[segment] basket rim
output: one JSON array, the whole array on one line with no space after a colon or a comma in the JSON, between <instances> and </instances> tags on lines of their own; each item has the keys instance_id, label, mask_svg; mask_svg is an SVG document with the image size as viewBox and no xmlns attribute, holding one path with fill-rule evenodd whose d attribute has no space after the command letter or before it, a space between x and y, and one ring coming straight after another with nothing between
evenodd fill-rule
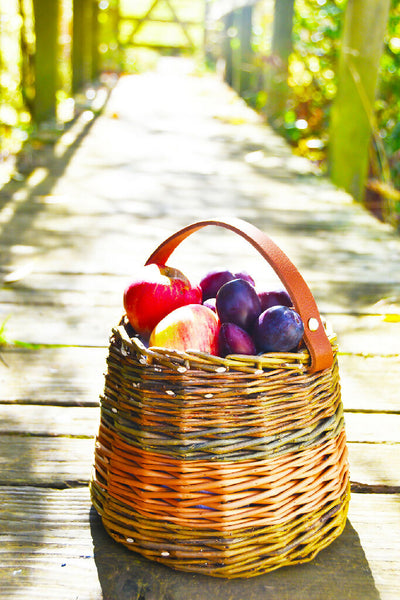
<instances>
[{"instance_id":1,"label":"basket rim","mask_svg":"<svg viewBox=\"0 0 400 600\"><path fill-rule=\"evenodd\" d=\"M125 313L117 326L112 328L111 342L118 337L121 342L121 354L126 355L132 352L139 357L139 362L146 364L157 362L162 363L181 373L193 368L205 369L217 373L223 373L232 369L259 375L266 370L276 369L293 370L305 373L309 371L311 364L311 354L305 345L295 352L271 352L255 355L232 354L225 357L221 357L197 350L191 349L184 351L155 346L147 347L137 334L132 337L128 334L126 327L129 323ZM328 323L325 328L334 356L338 353L337 337ZM329 367L320 373L333 368Z\"/></svg>"}]
</instances>

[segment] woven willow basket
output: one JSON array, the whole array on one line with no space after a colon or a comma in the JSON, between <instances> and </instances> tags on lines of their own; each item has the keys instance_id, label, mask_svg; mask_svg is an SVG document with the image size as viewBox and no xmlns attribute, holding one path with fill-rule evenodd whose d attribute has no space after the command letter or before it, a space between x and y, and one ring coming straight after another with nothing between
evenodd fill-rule
<instances>
[{"instance_id":1,"label":"woven willow basket","mask_svg":"<svg viewBox=\"0 0 400 600\"><path fill-rule=\"evenodd\" d=\"M232 355L224 359L198 352L181 352L152 347L147 349L136 336L130 337L126 317L112 330L104 392L101 402L101 421L95 449L95 464L91 487L92 501L110 535L119 542L148 558L182 570L229 578L255 576L286 565L308 561L340 535L345 525L349 499L349 478L346 441L334 336L327 335L310 291L298 271L272 240L255 227L236 218L225 221L209 220L187 226L160 245L147 262L165 263L176 246L192 233L207 225L218 225L234 231L249 241L273 267L288 290L305 326L305 346L295 353L271 353L260 356Z\"/></svg>"}]
</instances>

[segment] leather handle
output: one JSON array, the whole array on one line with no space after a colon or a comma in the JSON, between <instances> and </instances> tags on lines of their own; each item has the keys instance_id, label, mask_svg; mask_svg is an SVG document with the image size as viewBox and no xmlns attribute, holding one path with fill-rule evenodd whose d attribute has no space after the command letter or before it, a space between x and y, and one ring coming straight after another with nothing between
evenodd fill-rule
<instances>
[{"instance_id":1,"label":"leather handle","mask_svg":"<svg viewBox=\"0 0 400 600\"><path fill-rule=\"evenodd\" d=\"M225 228L238 234L250 243L272 267L286 288L293 302L295 308L304 323L304 339L310 353L311 361L309 372L314 373L331 367L333 362L333 353L331 345L326 333L315 301L311 292L303 278L297 269L282 250L276 245L270 237L253 225L243 220L236 218L229 218L222 220L212 219L196 222L181 229L161 243L146 261L146 265L151 263L164 264L180 243L193 233L207 226L213 225Z\"/></svg>"}]
</instances>

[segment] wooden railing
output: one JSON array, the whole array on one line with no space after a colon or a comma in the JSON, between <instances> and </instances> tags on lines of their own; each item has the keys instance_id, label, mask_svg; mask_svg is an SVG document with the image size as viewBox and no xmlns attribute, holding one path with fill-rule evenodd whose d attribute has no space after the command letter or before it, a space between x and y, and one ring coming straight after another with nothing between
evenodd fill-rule
<instances>
[{"instance_id":1,"label":"wooden railing","mask_svg":"<svg viewBox=\"0 0 400 600\"><path fill-rule=\"evenodd\" d=\"M33 118L35 122L39 123L55 116L57 102L56 98L59 87L58 74L59 68L58 64L59 58L58 47L61 4L57 1L41 0L33 0L33 11L36 43L35 52L35 90L33 104ZM97 0L73 0L73 9L72 34L73 38L72 51L72 90L74 94L86 83L97 77L98 46L97 41L97 24L98 4Z\"/></svg>"},{"instance_id":2,"label":"wooden railing","mask_svg":"<svg viewBox=\"0 0 400 600\"><path fill-rule=\"evenodd\" d=\"M349 0L346 8L340 57L336 70L338 90L331 107L330 116L328 159L328 169L333 181L350 193L358 200L363 201L366 188L371 140L378 149L382 143L376 130L374 114L374 104L380 64L390 5L390 0ZM295 0L271 0L270 6L272 26L272 36L270 53L257 62L252 45L252 18L258 0L212 0L207 3L206 20L206 56L223 65L223 72L226 82L245 98L251 98L262 88L266 96L262 108L272 126L280 126L287 106L289 93L288 78L288 66L293 44L293 20Z\"/></svg>"}]
</instances>

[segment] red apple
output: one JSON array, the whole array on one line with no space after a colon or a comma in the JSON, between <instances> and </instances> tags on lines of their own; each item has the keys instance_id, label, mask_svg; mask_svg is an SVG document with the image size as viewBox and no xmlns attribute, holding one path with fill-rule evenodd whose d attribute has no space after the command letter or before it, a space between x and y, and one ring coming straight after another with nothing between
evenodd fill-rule
<instances>
[{"instance_id":1,"label":"red apple","mask_svg":"<svg viewBox=\"0 0 400 600\"><path fill-rule=\"evenodd\" d=\"M199 350L210 354L217 355L218 351L218 334L220 325L219 320L215 312L206 306L199 304L191 304L176 309L170 313L157 324L153 330L150 337L149 346L155 346L184 351L193 350Z\"/></svg>"},{"instance_id":2,"label":"red apple","mask_svg":"<svg viewBox=\"0 0 400 600\"><path fill-rule=\"evenodd\" d=\"M184 274L177 269L164 265L149 264L144 267L135 279L125 288L123 299L124 307L129 321L137 333L145 337L149 335L159 321L176 308L189 304L200 304L202 300L202 289L198 286L193 286Z\"/></svg>"}]
</instances>

